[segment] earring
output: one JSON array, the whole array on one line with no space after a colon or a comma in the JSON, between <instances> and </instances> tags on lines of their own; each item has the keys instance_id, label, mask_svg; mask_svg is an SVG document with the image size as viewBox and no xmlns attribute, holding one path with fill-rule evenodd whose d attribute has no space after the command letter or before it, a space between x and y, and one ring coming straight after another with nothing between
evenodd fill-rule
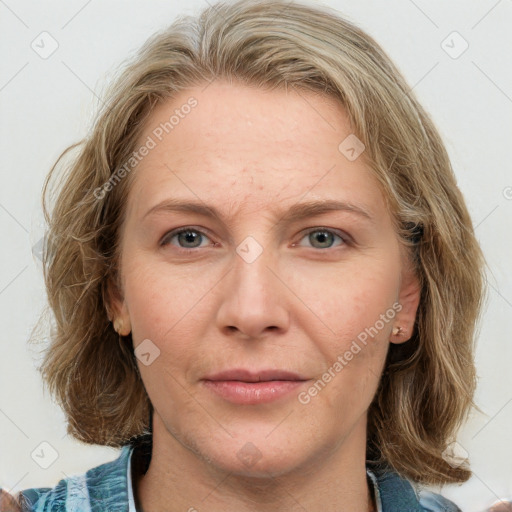
<instances>
[{"instance_id":1,"label":"earring","mask_svg":"<svg viewBox=\"0 0 512 512\"><path fill-rule=\"evenodd\" d=\"M406 334L401 326L396 326L398 327L394 327L392 333L394 336L398 336L404 334Z\"/></svg>"},{"instance_id":2,"label":"earring","mask_svg":"<svg viewBox=\"0 0 512 512\"><path fill-rule=\"evenodd\" d=\"M117 320L117 318L114 322L113 326L115 331L119 334L120 338L122 336L127 336L130 334L131 330L127 331L129 332L125 334L122 333L124 322L121 320Z\"/></svg>"},{"instance_id":3,"label":"earring","mask_svg":"<svg viewBox=\"0 0 512 512\"><path fill-rule=\"evenodd\" d=\"M119 335L119 332L122 328L123 322L120 320L115 320L114 323L114 329Z\"/></svg>"}]
</instances>

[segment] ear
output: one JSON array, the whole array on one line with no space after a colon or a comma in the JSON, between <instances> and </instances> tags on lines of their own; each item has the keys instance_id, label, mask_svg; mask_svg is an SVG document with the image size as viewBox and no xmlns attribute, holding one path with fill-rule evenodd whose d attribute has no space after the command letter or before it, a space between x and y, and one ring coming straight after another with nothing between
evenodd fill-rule
<instances>
[{"instance_id":1,"label":"ear","mask_svg":"<svg viewBox=\"0 0 512 512\"><path fill-rule=\"evenodd\" d=\"M402 272L398 301L401 307L395 318L393 331L391 335L390 342L396 344L400 344L406 342L411 338L415 323L417 311L421 294L421 289L419 280L415 272L408 265Z\"/></svg>"},{"instance_id":2,"label":"ear","mask_svg":"<svg viewBox=\"0 0 512 512\"><path fill-rule=\"evenodd\" d=\"M113 322L114 326L116 326L120 329L118 331L120 335L127 336L131 331L131 324L129 312L126 302L124 299L123 294L115 280L111 277L107 278L106 291L104 298L104 301L108 319Z\"/></svg>"}]
</instances>

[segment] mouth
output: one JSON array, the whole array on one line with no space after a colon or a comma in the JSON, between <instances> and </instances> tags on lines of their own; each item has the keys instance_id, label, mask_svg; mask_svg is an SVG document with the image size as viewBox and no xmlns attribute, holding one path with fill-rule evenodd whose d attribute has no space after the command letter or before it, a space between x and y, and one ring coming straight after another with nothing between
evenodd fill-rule
<instances>
[{"instance_id":1,"label":"mouth","mask_svg":"<svg viewBox=\"0 0 512 512\"><path fill-rule=\"evenodd\" d=\"M300 375L286 370L276 369L264 369L256 371L252 371L245 369L228 369L203 378L204 380L215 381L237 381L251 383L271 381L304 381L308 379Z\"/></svg>"},{"instance_id":2,"label":"mouth","mask_svg":"<svg viewBox=\"0 0 512 512\"><path fill-rule=\"evenodd\" d=\"M252 405L273 402L291 396L292 392L303 386L309 379L291 371L276 369L269 369L254 371L243 369L233 369L223 371L207 376L202 379L203 384L208 390L224 400L238 405Z\"/></svg>"}]
</instances>

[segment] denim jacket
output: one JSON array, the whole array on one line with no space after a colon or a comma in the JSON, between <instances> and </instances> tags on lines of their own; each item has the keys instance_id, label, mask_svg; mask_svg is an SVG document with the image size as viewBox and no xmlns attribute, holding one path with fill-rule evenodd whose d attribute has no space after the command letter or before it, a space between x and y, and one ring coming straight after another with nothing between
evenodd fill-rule
<instances>
[{"instance_id":1,"label":"denim jacket","mask_svg":"<svg viewBox=\"0 0 512 512\"><path fill-rule=\"evenodd\" d=\"M22 498L22 512L137 512L135 507L131 479L131 463L134 446L126 444L121 450L119 457L113 461L105 463L89 470L83 474L62 479L54 488L32 488L20 492L17 499ZM461 512L459 508L442 496L426 491L417 491L410 482L400 477L396 472L367 470L368 477L373 484L373 490L378 512Z\"/></svg>"}]
</instances>

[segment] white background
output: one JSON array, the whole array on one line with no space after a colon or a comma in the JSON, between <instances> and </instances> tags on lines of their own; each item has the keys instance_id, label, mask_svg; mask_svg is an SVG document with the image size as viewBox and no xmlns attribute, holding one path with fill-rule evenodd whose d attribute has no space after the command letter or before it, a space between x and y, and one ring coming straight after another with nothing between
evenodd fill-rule
<instances>
[{"instance_id":1,"label":"white background","mask_svg":"<svg viewBox=\"0 0 512 512\"><path fill-rule=\"evenodd\" d=\"M36 349L27 345L28 337L45 301L41 265L31 250L44 234L39 196L45 174L64 148L85 136L111 72L155 31L171 23L179 13L194 13L206 5L206 0L168 1L59 0L52 2L0 0L0 226L1 232L0 273L1 350L0 365L0 486L16 491L33 486L54 486L58 480L117 457L117 450L83 445L66 436L63 414L42 389L41 379L35 368L40 357ZM512 139L512 76L510 54L512 46L512 2L508 0L457 1L395 0L384 2L334 0L324 1L373 35L394 60L437 125L445 141L488 262L488 298L479 335L477 353L479 383L476 400L483 413L475 413L460 434L459 442L469 453L475 476L462 486L445 486L441 492L457 502L465 512L481 511L500 497L512 497L512 343L512 277L510 259L512 252L512 176L510 158ZM49 442L59 456L48 469L39 468L30 455L41 442ZM455 60L440 45L455 30L470 44L467 50ZM30 46L45 30L59 43L56 51L44 60ZM464 42L452 36L446 41L457 51Z\"/></svg>"}]
</instances>

